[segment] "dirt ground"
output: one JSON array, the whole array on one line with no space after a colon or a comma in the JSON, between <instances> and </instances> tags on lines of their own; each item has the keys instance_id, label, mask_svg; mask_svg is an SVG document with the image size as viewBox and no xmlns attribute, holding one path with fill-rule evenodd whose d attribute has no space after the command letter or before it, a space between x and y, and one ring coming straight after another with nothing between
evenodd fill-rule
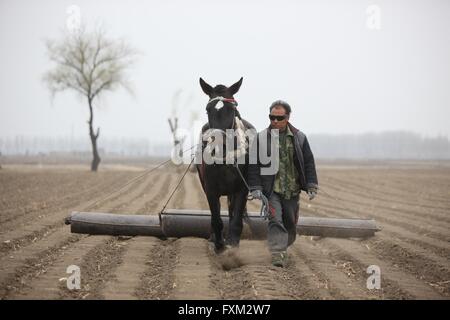
<instances>
[{"instance_id":1,"label":"dirt ground","mask_svg":"<svg viewBox=\"0 0 450 320\"><path fill-rule=\"evenodd\" d=\"M264 241L243 240L239 250L220 256L213 254L206 240L191 238L161 240L150 237L131 237L92 236L72 234L63 220L72 210L142 214L158 212L180 177L181 170L170 165L157 170L104 201L97 201L143 171L141 167L108 165L95 174L89 172L85 166L5 165L0 170L0 298L5 299L373 299L450 299L450 163L413 162L340 163L318 163L318 171L321 190L317 198L311 202L302 194L300 205L302 216L374 218L382 229L375 237L366 240L299 237L289 251L289 265L283 269L273 267ZM195 173L189 172L168 208L208 209L207 203ZM81 289L69 291L66 287L68 265L78 265L81 270ZM367 269L372 264L381 268L381 290L366 289ZM260 205L255 201L249 204L250 211L257 211Z\"/></svg>"}]
</instances>

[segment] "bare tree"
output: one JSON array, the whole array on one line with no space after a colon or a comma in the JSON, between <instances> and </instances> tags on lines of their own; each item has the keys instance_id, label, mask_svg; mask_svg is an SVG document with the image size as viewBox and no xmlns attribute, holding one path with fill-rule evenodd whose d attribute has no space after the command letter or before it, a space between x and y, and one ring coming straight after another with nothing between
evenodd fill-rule
<instances>
[{"instance_id":1,"label":"bare tree","mask_svg":"<svg viewBox=\"0 0 450 320\"><path fill-rule=\"evenodd\" d=\"M178 119L179 118L175 117L173 119L169 118L168 120L169 124L172 134L173 138L174 150L178 152L178 157L181 158L183 157L183 144L185 140L186 136L180 136L180 134L178 130Z\"/></svg>"},{"instance_id":2,"label":"bare tree","mask_svg":"<svg viewBox=\"0 0 450 320\"><path fill-rule=\"evenodd\" d=\"M115 40L107 38L104 32L99 29L93 32L88 32L82 27L78 32L66 34L60 41L47 40L46 45L50 60L55 63L55 67L44 75L44 80L47 84L53 96L58 92L64 91L69 89L75 91L87 100L90 114L88 121L90 138L92 145L93 159L91 165L91 170L96 172L101 161L97 147L97 142L100 132L100 128L94 129L94 102L98 96L107 91L113 91L122 86L131 92L129 84L125 77L127 68L133 63L137 52L129 46L125 40L121 39Z\"/></svg>"},{"instance_id":3,"label":"bare tree","mask_svg":"<svg viewBox=\"0 0 450 320\"><path fill-rule=\"evenodd\" d=\"M186 137L181 137L178 130L178 121L177 110L179 106L180 101L180 97L182 93L182 89L177 89L179 90L176 90L172 98L172 114L170 118L168 118L168 120L173 139L173 143L175 152L177 152L178 157L181 158L183 157L183 145L185 138Z\"/></svg>"}]
</instances>

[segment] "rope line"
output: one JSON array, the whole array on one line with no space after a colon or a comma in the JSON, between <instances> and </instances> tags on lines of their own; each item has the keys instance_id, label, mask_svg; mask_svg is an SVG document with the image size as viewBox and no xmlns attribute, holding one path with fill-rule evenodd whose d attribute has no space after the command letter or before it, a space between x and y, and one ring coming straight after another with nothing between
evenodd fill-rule
<instances>
[{"instance_id":1,"label":"rope line","mask_svg":"<svg viewBox=\"0 0 450 320\"><path fill-rule=\"evenodd\" d=\"M115 189L109 193L105 196L96 201L85 209L84 210L88 211L95 207L98 203L102 202L110 198L113 194L118 193L124 189L124 188L137 181L171 161L173 159L169 159L160 163L155 167L147 169L142 173L126 182L126 183L116 189ZM194 148L200 144L196 144L190 148L183 151L182 150L182 154L193 149ZM189 167L194 159L194 158L190 162Z\"/></svg>"},{"instance_id":2,"label":"rope line","mask_svg":"<svg viewBox=\"0 0 450 320\"><path fill-rule=\"evenodd\" d=\"M183 174L181 178L164 205L162 209L159 213L160 218L161 216L161 215L164 211L169 202L175 193L178 189L187 173L195 158L193 157L192 157L191 161L186 169Z\"/></svg>"}]
</instances>

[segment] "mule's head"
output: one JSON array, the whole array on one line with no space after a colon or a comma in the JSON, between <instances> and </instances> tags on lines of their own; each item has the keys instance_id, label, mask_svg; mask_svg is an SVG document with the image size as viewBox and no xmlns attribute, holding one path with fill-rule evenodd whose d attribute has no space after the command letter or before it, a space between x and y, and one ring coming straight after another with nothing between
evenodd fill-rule
<instances>
[{"instance_id":1,"label":"mule's head","mask_svg":"<svg viewBox=\"0 0 450 320\"><path fill-rule=\"evenodd\" d=\"M213 87L200 78L200 85L204 93L208 95L210 99L206 107L206 109L208 116L209 127L212 129L220 129L222 130L231 129L233 125L234 116L240 116L236 108L237 104L234 99L234 95L238 92L243 80L242 76L239 81L228 87L219 84Z\"/></svg>"}]
</instances>

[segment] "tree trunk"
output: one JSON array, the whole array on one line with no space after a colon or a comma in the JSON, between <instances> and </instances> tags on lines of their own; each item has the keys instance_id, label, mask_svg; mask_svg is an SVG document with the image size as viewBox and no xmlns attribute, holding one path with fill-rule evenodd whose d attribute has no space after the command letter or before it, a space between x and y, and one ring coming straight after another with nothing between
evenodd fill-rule
<instances>
[{"instance_id":1,"label":"tree trunk","mask_svg":"<svg viewBox=\"0 0 450 320\"><path fill-rule=\"evenodd\" d=\"M99 132L100 128L97 128L97 132L95 133L94 134L93 123L93 114L92 99L88 99L89 106L90 112L90 117L88 122L89 126L89 132L92 146L93 158L92 162L91 163L91 171L96 172L100 163L101 159L98 153L97 144L97 140L99 136Z\"/></svg>"}]
</instances>

